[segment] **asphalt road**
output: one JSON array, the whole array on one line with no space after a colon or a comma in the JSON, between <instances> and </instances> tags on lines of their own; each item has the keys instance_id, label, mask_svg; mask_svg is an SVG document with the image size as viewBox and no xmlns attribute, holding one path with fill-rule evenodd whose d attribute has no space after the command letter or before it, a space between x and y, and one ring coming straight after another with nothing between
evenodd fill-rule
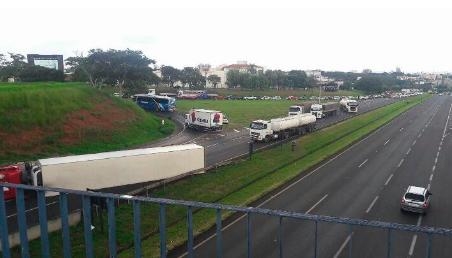
<instances>
[{"instance_id":1,"label":"asphalt road","mask_svg":"<svg viewBox=\"0 0 452 258\"><path fill-rule=\"evenodd\" d=\"M191 130L182 130L175 135L151 144L142 147L152 147L191 143L195 143L205 147L206 157L206 166L209 167L221 164L242 155L246 155L248 151L249 133L247 128L230 128L221 132L198 132ZM397 101L399 99L374 99L370 100L361 101L359 105L358 113L349 114L341 111L335 116L318 120L316 127L319 129L351 117ZM38 224L37 206L35 198L27 198L26 203L27 224L29 226ZM7 212L9 228L9 233L17 231L17 218L15 200L7 201ZM59 204L57 198L47 198L47 213L49 219L59 217ZM79 208L80 204L80 200L72 198L69 202L71 212ZM173 120L183 123L183 115L175 113L172 117ZM255 149L264 148L269 144L256 144ZM125 192L120 189L116 192Z\"/></svg>"},{"instance_id":2,"label":"asphalt road","mask_svg":"<svg viewBox=\"0 0 452 258\"><path fill-rule=\"evenodd\" d=\"M436 96L413 108L351 147L333 158L268 199L261 201L260 207L333 216L355 218L427 226L452 228L452 207L449 197L451 193L449 185L452 179L450 171L452 147L452 123L450 119L452 104L452 98L447 96ZM355 257L386 257L387 245L387 231L383 230L318 223L318 257L348 257L349 252ZM314 236L315 224L311 222L283 220L283 257L313 257L315 252L314 247ZM252 257L278 257L278 219L255 215L251 219ZM408 185L429 187L433 193L430 212L424 216L400 212L400 200ZM425 257L427 236L404 232L392 232L391 253L392 257ZM223 257L247 257L246 223L244 219L233 221L223 232ZM432 242L433 250L432 257L452 257L452 239L436 237ZM215 253L215 235L197 240L195 257L213 257ZM181 253L176 251L172 256L179 257Z\"/></svg>"}]
</instances>

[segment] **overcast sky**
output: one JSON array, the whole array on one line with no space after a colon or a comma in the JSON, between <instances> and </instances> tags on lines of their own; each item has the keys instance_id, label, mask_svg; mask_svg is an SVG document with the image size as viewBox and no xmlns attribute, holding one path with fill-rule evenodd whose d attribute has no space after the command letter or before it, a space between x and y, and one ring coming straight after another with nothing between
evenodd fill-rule
<instances>
[{"instance_id":1,"label":"overcast sky","mask_svg":"<svg viewBox=\"0 0 452 258\"><path fill-rule=\"evenodd\" d=\"M251 1L241 0L215 1L211 0L179 1L60 1L41 0L37 1L7 0L0 8L0 53L13 52L25 54L31 53L44 54L62 54L66 57L84 53L93 48L142 50L148 57L156 60L158 65L171 65L179 68L205 63L213 65L228 64L243 60L263 66L267 69L300 69L304 70L313 69L348 71L368 68L374 71L394 71L397 66L406 72L452 72L452 5L446 1L349 0L345 1L322 0L312 1Z\"/></svg>"}]
</instances>

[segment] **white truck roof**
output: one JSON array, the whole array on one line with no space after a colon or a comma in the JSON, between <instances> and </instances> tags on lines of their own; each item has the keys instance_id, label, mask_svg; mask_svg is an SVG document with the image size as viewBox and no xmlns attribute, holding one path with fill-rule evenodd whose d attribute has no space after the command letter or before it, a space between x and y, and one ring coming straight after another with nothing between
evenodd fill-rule
<instances>
[{"instance_id":1,"label":"white truck roof","mask_svg":"<svg viewBox=\"0 0 452 258\"><path fill-rule=\"evenodd\" d=\"M191 109L194 111L198 112L213 113L221 113L221 111L214 110L202 109Z\"/></svg>"},{"instance_id":2,"label":"white truck roof","mask_svg":"<svg viewBox=\"0 0 452 258\"><path fill-rule=\"evenodd\" d=\"M41 159L38 160L42 166L49 165L61 164L78 162L85 161L89 161L106 159L123 157L132 156L137 156L150 154L170 152L184 150L195 149L199 149L204 147L194 144L187 144L185 145L177 145L161 147L151 148L138 149L118 151L107 152L92 154L88 154L71 156Z\"/></svg>"}]
</instances>

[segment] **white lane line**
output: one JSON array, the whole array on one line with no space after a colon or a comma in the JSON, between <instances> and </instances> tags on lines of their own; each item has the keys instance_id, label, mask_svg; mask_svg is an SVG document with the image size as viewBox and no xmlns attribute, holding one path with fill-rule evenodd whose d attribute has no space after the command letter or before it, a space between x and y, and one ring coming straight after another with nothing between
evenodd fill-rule
<instances>
[{"instance_id":1,"label":"white lane line","mask_svg":"<svg viewBox=\"0 0 452 258\"><path fill-rule=\"evenodd\" d=\"M404 159L400 159L402 160L400 161L397 167L400 167L404 161Z\"/></svg>"},{"instance_id":2,"label":"white lane line","mask_svg":"<svg viewBox=\"0 0 452 258\"><path fill-rule=\"evenodd\" d=\"M392 179L393 175L394 174L391 174L386 181L384 185L387 186L391 179Z\"/></svg>"},{"instance_id":3,"label":"white lane line","mask_svg":"<svg viewBox=\"0 0 452 258\"><path fill-rule=\"evenodd\" d=\"M359 168L360 168L369 160L367 159L363 161L358 167Z\"/></svg>"},{"instance_id":4,"label":"white lane line","mask_svg":"<svg viewBox=\"0 0 452 258\"><path fill-rule=\"evenodd\" d=\"M316 208L326 197L327 199L328 194L327 194L324 196L316 203L307 211L306 212L307 215L309 213Z\"/></svg>"},{"instance_id":5,"label":"white lane line","mask_svg":"<svg viewBox=\"0 0 452 258\"><path fill-rule=\"evenodd\" d=\"M451 103L448 115L444 129L443 134L443 138L445 137L447 128L449 121L450 116L452 109L452 103Z\"/></svg>"},{"instance_id":6,"label":"white lane line","mask_svg":"<svg viewBox=\"0 0 452 258\"><path fill-rule=\"evenodd\" d=\"M38 210L38 207L37 206L30 209L26 210L25 209L25 213L30 212L36 210ZM45 205L48 207L50 206L58 203L56 200L55 202L51 202ZM6 217L9 218L17 216L17 213L13 213L15 214L11 214Z\"/></svg>"},{"instance_id":7,"label":"white lane line","mask_svg":"<svg viewBox=\"0 0 452 258\"><path fill-rule=\"evenodd\" d=\"M389 138L384 144L384 147L390 140Z\"/></svg>"},{"instance_id":8,"label":"white lane line","mask_svg":"<svg viewBox=\"0 0 452 258\"><path fill-rule=\"evenodd\" d=\"M418 134L417 138L421 138L422 134L421 132L420 134Z\"/></svg>"},{"instance_id":9,"label":"white lane line","mask_svg":"<svg viewBox=\"0 0 452 258\"><path fill-rule=\"evenodd\" d=\"M372 208L375 204L378 199L379 199L379 196L376 196L372 202L369 206L366 211L366 213L369 213Z\"/></svg>"},{"instance_id":10,"label":"white lane line","mask_svg":"<svg viewBox=\"0 0 452 258\"><path fill-rule=\"evenodd\" d=\"M408 255L411 256L413 255L414 249L417 239L417 235L416 233L413 237L410 247ZM423 216L421 215L419 215L418 220L416 225L418 226L422 225L421 224Z\"/></svg>"},{"instance_id":11,"label":"white lane line","mask_svg":"<svg viewBox=\"0 0 452 258\"><path fill-rule=\"evenodd\" d=\"M232 129L237 133L241 132L240 131L236 129Z\"/></svg>"},{"instance_id":12,"label":"white lane line","mask_svg":"<svg viewBox=\"0 0 452 258\"><path fill-rule=\"evenodd\" d=\"M432 181L433 177L433 174L431 174L429 180L430 181Z\"/></svg>"},{"instance_id":13,"label":"white lane line","mask_svg":"<svg viewBox=\"0 0 452 258\"><path fill-rule=\"evenodd\" d=\"M430 182L427 186L427 189L430 190L431 189L431 185Z\"/></svg>"},{"instance_id":14,"label":"white lane line","mask_svg":"<svg viewBox=\"0 0 452 258\"><path fill-rule=\"evenodd\" d=\"M400 132L403 131L404 128L402 128L404 127L400 128L399 132L400 130Z\"/></svg>"},{"instance_id":15,"label":"white lane line","mask_svg":"<svg viewBox=\"0 0 452 258\"><path fill-rule=\"evenodd\" d=\"M432 172L434 172L436 170L436 166L435 164L432 168Z\"/></svg>"},{"instance_id":16,"label":"white lane line","mask_svg":"<svg viewBox=\"0 0 452 258\"><path fill-rule=\"evenodd\" d=\"M218 145L218 143L214 143L216 144L212 144L205 147L207 148L214 147L214 146Z\"/></svg>"},{"instance_id":17,"label":"white lane line","mask_svg":"<svg viewBox=\"0 0 452 258\"><path fill-rule=\"evenodd\" d=\"M412 144L413 147L417 142L415 139Z\"/></svg>"},{"instance_id":18,"label":"white lane line","mask_svg":"<svg viewBox=\"0 0 452 258\"><path fill-rule=\"evenodd\" d=\"M340 247L336 253L333 257L334 258L338 258L343 250L347 245L349 241L350 241L353 234L353 231L352 233L348 235L344 242Z\"/></svg>"},{"instance_id":19,"label":"white lane line","mask_svg":"<svg viewBox=\"0 0 452 258\"><path fill-rule=\"evenodd\" d=\"M407 156L411 151L411 148L410 147L406 153Z\"/></svg>"},{"instance_id":20,"label":"white lane line","mask_svg":"<svg viewBox=\"0 0 452 258\"><path fill-rule=\"evenodd\" d=\"M412 240L409 251L408 255L411 256L413 255L414 249L416 243L417 237L417 235L414 235L412 239Z\"/></svg>"},{"instance_id":21,"label":"white lane line","mask_svg":"<svg viewBox=\"0 0 452 258\"><path fill-rule=\"evenodd\" d=\"M435 164L437 164L438 161L438 154L437 157L435 158ZM439 154L439 153L438 153Z\"/></svg>"}]
</instances>

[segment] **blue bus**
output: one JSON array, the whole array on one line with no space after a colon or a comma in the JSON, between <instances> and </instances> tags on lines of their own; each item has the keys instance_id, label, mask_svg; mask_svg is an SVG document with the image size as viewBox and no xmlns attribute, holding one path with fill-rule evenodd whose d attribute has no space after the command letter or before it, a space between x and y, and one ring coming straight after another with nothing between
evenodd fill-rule
<instances>
[{"instance_id":1,"label":"blue bus","mask_svg":"<svg viewBox=\"0 0 452 258\"><path fill-rule=\"evenodd\" d=\"M165 112L171 112L175 111L176 108L175 103L175 98L173 98L165 96L154 95L144 94L137 94L132 97L134 101L135 102L142 108L148 111Z\"/></svg>"}]
</instances>

